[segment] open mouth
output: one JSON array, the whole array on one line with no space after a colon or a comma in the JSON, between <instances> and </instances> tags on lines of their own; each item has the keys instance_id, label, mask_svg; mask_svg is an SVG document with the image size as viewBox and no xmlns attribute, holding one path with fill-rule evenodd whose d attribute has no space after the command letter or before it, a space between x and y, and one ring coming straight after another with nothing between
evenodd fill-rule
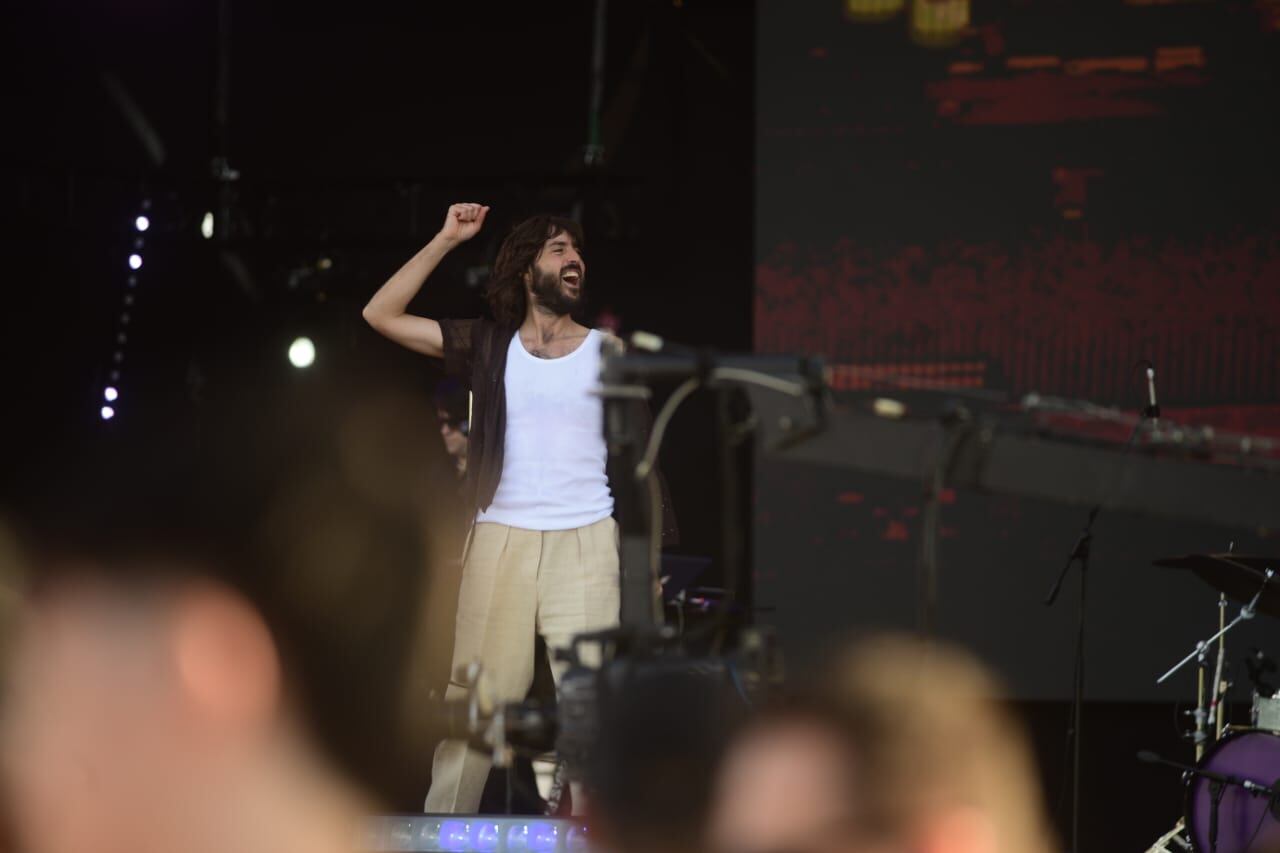
<instances>
[{"instance_id":1,"label":"open mouth","mask_svg":"<svg viewBox=\"0 0 1280 853\"><path fill-rule=\"evenodd\" d=\"M566 286L576 290L580 285L581 275L578 271L571 270L562 274L562 280Z\"/></svg>"}]
</instances>

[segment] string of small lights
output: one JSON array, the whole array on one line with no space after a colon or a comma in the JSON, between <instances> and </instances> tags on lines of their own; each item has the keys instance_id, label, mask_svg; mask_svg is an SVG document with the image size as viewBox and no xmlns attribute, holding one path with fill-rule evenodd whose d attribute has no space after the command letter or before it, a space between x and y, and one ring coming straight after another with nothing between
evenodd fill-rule
<instances>
[{"instance_id":1,"label":"string of small lights","mask_svg":"<svg viewBox=\"0 0 1280 853\"><path fill-rule=\"evenodd\" d=\"M122 297L122 305L116 321L113 338L113 345L105 385L102 390L100 407L98 413L102 421L109 421L116 417L122 403L121 380L133 309L135 304L140 272L144 265L143 251L146 247L146 233L151 227L151 200L144 198L140 203L140 210L133 220L133 237L127 261L128 272Z\"/></svg>"}]
</instances>

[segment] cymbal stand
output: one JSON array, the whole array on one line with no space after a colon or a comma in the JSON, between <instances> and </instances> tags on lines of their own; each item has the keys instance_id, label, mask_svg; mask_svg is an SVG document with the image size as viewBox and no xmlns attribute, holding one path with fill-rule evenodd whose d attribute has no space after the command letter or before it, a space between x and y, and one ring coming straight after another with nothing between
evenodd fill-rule
<instances>
[{"instance_id":1,"label":"cymbal stand","mask_svg":"<svg viewBox=\"0 0 1280 853\"><path fill-rule=\"evenodd\" d=\"M1205 749L1205 744L1208 738L1206 731L1208 712L1206 704L1206 694L1207 646L1201 645L1197 650L1197 706L1194 714L1195 730L1193 738L1197 763L1202 759Z\"/></svg>"},{"instance_id":2,"label":"cymbal stand","mask_svg":"<svg viewBox=\"0 0 1280 853\"><path fill-rule=\"evenodd\" d=\"M1162 684L1192 660L1203 653L1210 646L1243 621L1251 619L1256 615L1256 607L1263 593L1274 576L1274 570L1267 568L1262 584L1248 604L1242 606L1239 614L1211 637L1198 643L1193 651L1181 660L1159 678L1155 683Z\"/></svg>"},{"instance_id":3,"label":"cymbal stand","mask_svg":"<svg viewBox=\"0 0 1280 853\"><path fill-rule=\"evenodd\" d=\"M1213 735L1213 741L1220 740L1224 725L1224 699L1226 690L1226 686L1223 680L1223 672L1225 657L1225 633L1226 595L1220 592L1218 604L1219 628L1218 649L1214 680L1212 686L1213 693L1210 705L1211 717L1214 726Z\"/></svg>"}]
</instances>

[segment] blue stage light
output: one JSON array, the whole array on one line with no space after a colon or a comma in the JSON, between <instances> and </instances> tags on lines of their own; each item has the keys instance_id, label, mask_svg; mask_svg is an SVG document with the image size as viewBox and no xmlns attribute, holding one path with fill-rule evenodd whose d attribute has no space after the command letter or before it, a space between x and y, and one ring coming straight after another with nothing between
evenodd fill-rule
<instances>
[{"instance_id":1,"label":"blue stage light","mask_svg":"<svg viewBox=\"0 0 1280 853\"><path fill-rule=\"evenodd\" d=\"M566 850L570 853L586 853L589 849L589 844L588 831L586 826L573 826L568 829L566 836Z\"/></svg>"},{"instance_id":2,"label":"blue stage light","mask_svg":"<svg viewBox=\"0 0 1280 853\"><path fill-rule=\"evenodd\" d=\"M464 853L470 849L471 837L470 827L466 822L457 820L449 820L442 822L439 832L439 848L447 853Z\"/></svg>"},{"instance_id":3,"label":"blue stage light","mask_svg":"<svg viewBox=\"0 0 1280 853\"><path fill-rule=\"evenodd\" d=\"M526 853L529 849L529 826L524 823L510 826L507 832L505 850L509 853Z\"/></svg>"},{"instance_id":4,"label":"blue stage light","mask_svg":"<svg viewBox=\"0 0 1280 853\"><path fill-rule=\"evenodd\" d=\"M501 840L501 828L496 822L488 821L481 821L476 823L473 833L473 848L476 853L494 853L498 851Z\"/></svg>"},{"instance_id":5,"label":"blue stage light","mask_svg":"<svg viewBox=\"0 0 1280 853\"><path fill-rule=\"evenodd\" d=\"M530 824L528 837L529 849L532 853L553 853L557 848L559 833L556 825L548 822L536 822Z\"/></svg>"},{"instance_id":6,"label":"blue stage light","mask_svg":"<svg viewBox=\"0 0 1280 853\"><path fill-rule=\"evenodd\" d=\"M365 827L366 849L389 853L544 853L588 853L588 837L586 824L579 820L547 819L488 815L423 815L375 818Z\"/></svg>"}]
</instances>

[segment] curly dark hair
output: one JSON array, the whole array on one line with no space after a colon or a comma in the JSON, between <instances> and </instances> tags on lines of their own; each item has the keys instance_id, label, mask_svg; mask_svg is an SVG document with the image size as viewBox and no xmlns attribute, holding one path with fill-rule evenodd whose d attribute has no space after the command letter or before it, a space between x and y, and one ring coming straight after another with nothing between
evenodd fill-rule
<instances>
[{"instance_id":1,"label":"curly dark hair","mask_svg":"<svg viewBox=\"0 0 1280 853\"><path fill-rule=\"evenodd\" d=\"M486 297L495 320L501 325L516 328L524 321L527 308L527 297L522 275L533 266L546 241L562 233L568 233L578 252L583 252L584 238L581 224L567 218L549 214L539 214L526 219L513 227L500 246L486 290Z\"/></svg>"}]
</instances>

